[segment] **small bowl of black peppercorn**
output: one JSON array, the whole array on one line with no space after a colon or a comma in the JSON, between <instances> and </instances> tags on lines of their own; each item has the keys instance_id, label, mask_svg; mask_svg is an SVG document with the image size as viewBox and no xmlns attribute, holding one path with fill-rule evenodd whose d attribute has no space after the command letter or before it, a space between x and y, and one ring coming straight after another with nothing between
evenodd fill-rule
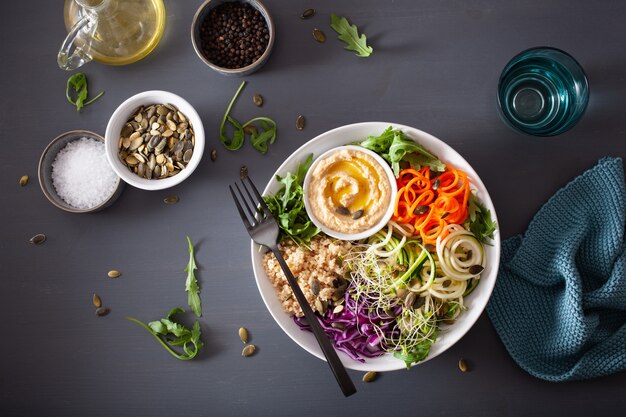
<instances>
[{"instance_id":1,"label":"small bowl of black peppercorn","mask_svg":"<svg viewBox=\"0 0 626 417\"><path fill-rule=\"evenodd\" d=\"M254 0L239 0L235 1L221 0L206 0L199 8L194 17L191 29L191 36L194 49L201 60L212 69L222 74L240 76L248 75L259 69L267 60L270 54L274 43L275 33L273 21L268 11L260 1Z\"/></svg>"}]
</instances>

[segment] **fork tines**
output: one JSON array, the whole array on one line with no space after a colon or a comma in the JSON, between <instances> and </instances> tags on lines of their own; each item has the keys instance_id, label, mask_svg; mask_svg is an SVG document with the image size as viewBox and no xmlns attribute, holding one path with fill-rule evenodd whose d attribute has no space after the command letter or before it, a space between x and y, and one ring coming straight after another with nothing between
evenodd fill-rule
<instances>
[{"instance_id":1,"label":"fork tines","mask_svg":"<svg viewBox=\"0 0 626 417\"><path fill-rule=\"evenodd\" d=\"M245 191L246 197L237 183L234 184L240 197L238 197L233 188L234 187L228 185L240 215L247 229L249 229L255 226L265 218L273 218L271 212L267 206L258 190L250 178L247 175L245 178L241 179L242 187ZM249 185L246 185L246 179ZM242 206L245 206L245 212Z\"/></svg>"}]
</instances>

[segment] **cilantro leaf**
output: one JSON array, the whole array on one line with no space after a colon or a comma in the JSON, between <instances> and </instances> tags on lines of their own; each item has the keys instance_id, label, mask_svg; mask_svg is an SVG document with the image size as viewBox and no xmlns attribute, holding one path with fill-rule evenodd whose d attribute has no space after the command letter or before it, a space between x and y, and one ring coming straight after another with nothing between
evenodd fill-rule
<instances>
[{"instance_id":1,"label":"cilantro leaf","mask_svg":"<svg viewBox=\"0 0 626 417\"><path fill-rule=\"evenodd\" d=\"M202 308L199 294L200 290L194 272L197 268L194 257L194 248L188 235L187 237L189 248L188 248L190 256L188 264L184 270L187 274L185 289L188 293L188 304L196 315L197 317L201 317L202 313Z\"/></svg>"},{"instance_id":2,"label":"cilantro leaf","mask_svg":"<svg viewBox=\"0 0 626 417\"><path fill-rule=\"evenodd\" d=\"M105 92L100 92L97 96L88 101L85 102L88 96L88 85L86 75L80 72L77 72L68 78L66 86L66 99L72 104L76 106L77 111L79 111L85 106L93 102L102 96ZM72 88L75 93L76 97L72 99L70 92Z\"/></svg>"},{"instance_id":3,"label":"cilantro leaf","mask_svg":"<svg viewBox=\"0 0 626 417\"><path fill-rule=\"evenodd\" d=\"M369 57L373 51L372 47L367 45L367 41L364 34L359 35L357 26L353 24L351 25L347 19L342 16L338 16L331 12L331 21L330 26L339 34L338 38L346 43L345 49L355 51L357 56L362 57Z\"/></svg>"}]
</instances>

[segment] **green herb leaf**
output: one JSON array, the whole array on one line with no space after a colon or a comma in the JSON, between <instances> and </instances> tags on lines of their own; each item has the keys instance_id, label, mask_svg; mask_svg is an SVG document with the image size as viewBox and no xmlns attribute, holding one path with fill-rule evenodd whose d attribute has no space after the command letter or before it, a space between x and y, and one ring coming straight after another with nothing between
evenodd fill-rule
<instances>
[{"instance_id":1,"label":"green herb leaf","mask_svg":"<svg viewBox=\"0 0 626 417\"><path fill-rule=\"evenodd\" d=\"M199 322L195 320L192 330L183 326L183 325L172 320L171 316L185 311L179 307L170 311L167 318L151 322L147 325L139 320L131 317L126 317L127 319L140 325L156 338L159 343L173 356L181 360L189 360L195 357L204 344L200 339L201 335L201 331ZM178 352L172 347L180 347L181 345L183 349L183 353Z\"/></svg>"},{"instance_id":2,"label":"green herb leaf","mask_svg":"<svg viewBox=\"0 0 626 417\"><path fill-rule=\"evenodd\" d=\"M433 341L429 340L425 340L414 347L412 350L408 351L404 349L394 352L394 357L404 361L407 368L410 368L411 364L419 362L425 359L428 355L431 346Z\"/></svg>"},{"instance_id":3,"label":"green herb leaf","mask_svg":"<svg viewBox=\"0 0 626 417\"><path fill-rule=\"evenodd\" d=\"M194 257L194 248L188 235L187 237L189 248L188 248L190 256L188 264L184 270L187 274L185 289L188 293L188 304L197 317L201 317L202 313L201 301L199 294L200 290L194 272L197 268Z\"/></svg>"},{"instance_id":4,"label":"green herb leaf","mask_svg":"<svg viewBox=\"0 0 626 417\"><path fill-rule=\"evenodd\" d=\"M469 205L468 209L469 213L469 229L480 242L488 244L488 240L494 238L494 233L497 228L497 224L492 219L490 211L481 204L472 191L469 198Z\"/></svg>"},{"instance_id":5,"label":"green herb leaf","mask_svg":"<svg viewBox=\"0 0 626 417\"><path fill-rule=\"evenodd\" d=\"M85 102L88 96L88 85L86 75L80 72L78 72L68 78L66 86L66 99L72 104L76 106L77 111L79 111L85 106L93 102L102 96L105 92L100 92L97 96L88 101ZM70 92L72 88L75 93L76 97L72 99Z\"/></svg>"},{"instance_id":6,"label":"green herb leaf","mask_svg":"<svg viewBox=\"0 0 626 417\"><path fill-rule=\"evenodd\" d=\"M263 197L273 215L277 220L284 236L291 238L295 243L305 245L309 243L311 239L321 231L311 221L306 212L303 201L303 190L302 186L305 176L313 161L313 156L311 153L298 167L295 174L289 172L283 177L277 175L276 180L283 185L275 195Z\"/></svg>"},{"instance_id":7,"label":"green herb leaf","mask_svg":"<svg viewBox=\"0 0 626 417\"><path fill-rule=\"evenodd\" d=\"M229 116L232 107L238 97L246 84L246 81L243 81L233 97L223 117L220 127L220 139L226 148L232 151L239 149L244 144L244 134L241 125ZM225 129L227 120L235 127L235 132L232 138L228 137Z\"/></svg>"},{"instance_id":8,"label":"green herb leaf","mask_svg":"<svg viewBox=\"0 0 626 417\"><path fill-rule=\"evenodd\" d=\"M339 34L338 38L346 43L345 49L355 51L357 56L362 57L369 57L373 51L372 47L367 45L367 41L364 34L359 35L357 25L351 25L347 19L342 16L338 16L331 12L331 21L330 26Z\"/></svg>"},{"instance_id":9,"label":"green herb leaf","mask_svg":"<svg viewBox=\"0 0 626 417\"><path fill-rule=\"evenodd\" d=\"M415 169L419 169L423 166L428 166L431 170L436 171L443 172L446 167L439 159L425 148L408 137L399 129L395 130L390 126L379 136L370 136L364 141L358 144L361 146L371 150L379 154L390 163L396 177L399 175L400 167L400 162L405 161L411 164Z\"/></svg>"},{"instance_id":10,"label":"green herb leaf","mask_svg":"<svg viewBox=\"0 0 626 417\"><path fill-rule=\"evenodd\" d=\"M243 124L240 123L230 115L231 108L246 84L244 80L232 99L225 113L220 126L220 139L226 148L232 151L239 149L244 144L245 138L245 128L251 125L256 127L256 132L250 135L251 144L257 150L263 154L267 153L268 145L274 143L277 135L277 125L275 121L266 117L260 117L254 118ZM227 122L234 128L232 139L228 137L226 131ZM259 132L259 127L253 124L256 123L261 127L261 132Z\"/></svg>"},{"instance_id":11,"label":"green herb leaf","mask_svg":"<svg viewBox=\"0 0 626 417\"><path fill-rule=\"evenodd\" d=\"M273 144L276 138L277 132L277 126L274 120L264 117L257 117L247 122L242 126L242 130L256 122L261 126L261 129L257 128L257 133L253 133L251 136L251 143L253 147L263 154L267 153L268 144Z\"/></svg>"}]
</instances>

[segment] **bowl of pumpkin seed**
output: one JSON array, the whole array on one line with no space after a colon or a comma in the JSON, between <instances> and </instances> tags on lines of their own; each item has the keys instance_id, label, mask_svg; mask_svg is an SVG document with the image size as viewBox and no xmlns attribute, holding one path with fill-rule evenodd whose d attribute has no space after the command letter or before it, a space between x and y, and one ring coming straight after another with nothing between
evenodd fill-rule
<instances>
[{"instance_id":1,"label":"bowl of pumpkin seed","mask_svg":"<svg viewBox=\"0 0 626 417\"><path fill-rule=\"evenodd\" d=\"M148 190L161 190L177 185L191 175L201 160L205 144L205 136L201 118L191 104L178 95L165 91L153 90L137 94L124 101L113 113L108 123L105 134L105 149L108 162L119 177L127 183L138 188Z\"/></svg>"}]
</instances>

